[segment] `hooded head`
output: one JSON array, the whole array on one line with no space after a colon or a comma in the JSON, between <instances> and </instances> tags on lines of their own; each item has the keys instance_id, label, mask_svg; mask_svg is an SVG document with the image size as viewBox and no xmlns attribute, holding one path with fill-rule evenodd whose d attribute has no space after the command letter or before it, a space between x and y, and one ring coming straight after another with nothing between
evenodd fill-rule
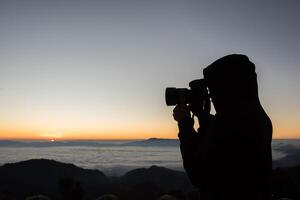
<instances>
[{"instance_id":1,"label":"hooded head","mask_svg":"<svg viewBox=\"0 0 300 200\"><path fill-rule=\"evenodd\" d=\"M255 65L249 60L247 56L243 55L235 54L231 54L233 55L228 55L217 60L203 70L204 78L206 80L212 101L217 112L224 111L222 110L232 109L234 105L253 105L259 103L258 94L257 81L255 69Z\"/></svg>"}]
</instances>

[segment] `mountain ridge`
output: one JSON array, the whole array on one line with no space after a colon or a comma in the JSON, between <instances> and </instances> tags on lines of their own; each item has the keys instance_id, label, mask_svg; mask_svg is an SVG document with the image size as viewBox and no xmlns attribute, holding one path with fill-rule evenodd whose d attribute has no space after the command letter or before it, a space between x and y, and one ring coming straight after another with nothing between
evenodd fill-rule
<instances>
[{"instance_id":1,"label":"mountain ridge","mask_svg":"<svg viewBox=\"0 0 300 200\"><path fill-rule=\"evenodd\" d=\"M111 192L123 194L123 193L138 185L142 185L145 183L150 183L163 192L172 189L181 189L173 184L175 183L182 187L185 186L185 188L192 187L185 173L161 167L154 166L126 173L125 175L118 177L109 177L99 170L84 169L70 163L64 163L53 160L43 159L33 159L14 163L8 163L0 166L0 189L1 187L0 195L1 197L1 191L7 191L12 193L20 199L24 199L29 193L40 194L44 194L55 199L59 198L58 195L60 191L59 183L63 181L68 182L80 183L80 187L84 190L90 199ZM162 180L159 178L163 175L167 178ZM119 187L123 191L116 191Z\"/></svg>"},{"instance_id":2,"label":"mountain ridge","mask_svg":"<svg viewBox=\"0 0 300 200\"><path fill-rule=\"evenodd\" d=\"M122 176L118 177L109 177L99 170L84 169L70 163L64 163L53 160L41 159L32 159L15 163L10 163L0 166L0 196L3 191L16 197L16 199L23 199L30 194L41 194L46 195L53 199L60 199L59 194L61 191L61 183L68 187L75 187L80 191L84 191L86 199L94 199L101 195L110 193L115 194L123 199L157 199L158 196L169 192L173 192L186 195L191 191L195 191L188 178L185 173L158 166L152 166L148 168L139 168L128 172ZM300 178L300 165L288 168L278 168L273 171L273 194L279 198L288 197L294 199L299 198Z\"/></svg>"},{"instance_id":3,"label":"mountain ridge","mask_svg":"<svg viewBox=\"0 0 300 200\"><path fill-rule=\"evenodd\" d=\"M118 143L116 143L108 141L26 141L4 140L0 140L0 148L3 147L46 147L67 146L105 146L157 146L178 146L179 144L179 140L177 139L173 139L153 138L148 138L150 139L143 140Z\"/></svg>"}]
</instances>

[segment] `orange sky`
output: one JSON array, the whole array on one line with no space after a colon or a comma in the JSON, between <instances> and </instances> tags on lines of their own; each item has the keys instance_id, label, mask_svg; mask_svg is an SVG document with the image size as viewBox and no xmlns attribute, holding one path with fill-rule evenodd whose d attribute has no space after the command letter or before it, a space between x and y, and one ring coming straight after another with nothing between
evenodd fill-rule
<instances>
[{"instance_id":1,"label":"orange sky","mask_svg":"<svg viewBox=\"0 0 300 200\"><path fill-rule=\"evenodd\" d=\"M120 140L141 139L145 139L154 137L161 138L177 138L177 125L175 121L173 122L172 118L170 118L170 122L165 122L165 124L159 123L157 125L141 127L129 127L125 128L124 125L122 128L114 127L109 128L105 127L102 130L100 126L98 129L87 128L82 130L77 129L68 129L66 128L53 130L55 129L39 128L29 128L25 129L24 127L15 128L9 127L0 127L0 139L2 140L11 139L18 140L18 139L22 140L26 139L33 140L49 140L53 139L58 140ZM289 125L289 126L282 124L281 128L274 124L273 125L273 139L293 139L297 138L300 139L300 131L297 131L296 127Z\"/></svg>"},{"instance_id":2,"label":"orange sky","mask_svg":"<svg viewBox=\"0 0 300 200\"><path fill-rule=\"evenodd\" d=\"M59 140L122 140L139 139L143 139L155 137L164 138L176 138L177 136L176 130L173 132L169 131L162 134L154 134L150 132L130 131L130 132L120 130L120 131L102 133L104 132L50 132L41 133L37 132L15 131L0 131L0 139L9 140L11 139L16 140L20 139L21 140L25 139L25 140L29 139L38 140L48 140L52 139Z\"/></svg>"},{"instance_id":3,"label":"orange sky","mask_svg":"<svg viewBox=\"0 0 300 200\"><path fill-rule=\"evenodd\" d=\"M76 107L70 112L64 111L64 104L56 110L51 106L44 105L44 108L40 107L36 109L36 104L30 105L33 108L29 110L19 107L18 112L6 110L0 116L0 139L25 139L48 140L52 139L59 140L77 140L81 139L90 140L113 140L144 139L155 137L160 138L177 138L178 129L177 124L173 119L172 114L173 107L167 107L164 103L164 98L156 105L151 105L153 109L147 110L134 109L130 110L122 109L115 106L105 105L99 105L98 110L94 109L92 114L88 109L89 107L80 106ZM273 138L300 138L300 130L298 120L298 110L286 109L290 106L276 108L270 109L271 105L269 105L265 108L272 121L273 125Z\"/></svg>"},{"instance_id":4,"label":"orange sky","mask_svg":"<svg viewBox=\"0 0 300 200\"><path fill-rule=\"evenodd\" d=\"M76 125L72 128L59 128L31 127L21 127L17 128L7 127L6 128L0 127L0 139L35 139L39 140L43 139L47 140L51 139L62 140L77 140L81 139L86 140L118 140L139 139L143 139L155 137L164 138L177 138L177 127L176 123L167 123L164 125L159 123L157 124L139 125L133 126L129 126L125 127L124 124L115 124L115 126L109 127L87 127L80 129L80 126Z\"/></svg>"}]
</instances>

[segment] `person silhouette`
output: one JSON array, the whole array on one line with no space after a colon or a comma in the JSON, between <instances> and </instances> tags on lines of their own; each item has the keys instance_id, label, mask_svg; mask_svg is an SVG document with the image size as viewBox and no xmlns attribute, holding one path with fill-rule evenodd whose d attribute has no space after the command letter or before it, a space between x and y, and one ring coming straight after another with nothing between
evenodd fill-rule
<instances>
[{"instance_id":1,"label":"person silhouette","mask_svg":"<svg viewBox=\"0 0 300 200\"><path fill-rule=\"evenodd\" d=\"M257 76L255 70L255 65L244 55L234 54L220 58L204 69L203 72L205 83L209 91L209 95L216 112L215 116L210 114L210 104L202 106L186 105L177 105L173 111L173 117L178 122L180 146L184 168L191 182L199 188L200 200L225 200L229 199L258 200L267 200L271 199L271 192L272 154L271 150L272 132L272 125L271 121L261 105L259 100L258 93ZM194 128L194 120L191 116L191 112L198 118L200 126L197 131Z\"/></svg>"}]
</instances>

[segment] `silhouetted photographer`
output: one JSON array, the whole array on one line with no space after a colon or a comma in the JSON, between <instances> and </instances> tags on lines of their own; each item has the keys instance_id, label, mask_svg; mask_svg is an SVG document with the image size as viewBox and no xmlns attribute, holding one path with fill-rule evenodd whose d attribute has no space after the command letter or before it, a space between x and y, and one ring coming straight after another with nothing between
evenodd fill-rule
<instances>
[{"instance_id":1,"label":"silhouetted photographer","mask_svg":"<svg viewBox=\"0 0 300 200\"><path fill-rule=\"evenodd\" d=\"M180 144L184 167L192 183L199 188L201 200L230 200L234 199L245 200L267 200L271 199L270 181L271 177L272 165L271 143L272 137L272 123L262 107L259 100L255 65L244 55L228 55L214 62L203 70L204 79L194 80L189 84L190 89L167 88L166 93L166 101L167 105L176 105L173 112L173 117L178 123ZM194 115L198 118L200 127L196 132L194 128ZM210 99L216 111L215 115L210 115Z\"/></svg>"}]
</instances>

